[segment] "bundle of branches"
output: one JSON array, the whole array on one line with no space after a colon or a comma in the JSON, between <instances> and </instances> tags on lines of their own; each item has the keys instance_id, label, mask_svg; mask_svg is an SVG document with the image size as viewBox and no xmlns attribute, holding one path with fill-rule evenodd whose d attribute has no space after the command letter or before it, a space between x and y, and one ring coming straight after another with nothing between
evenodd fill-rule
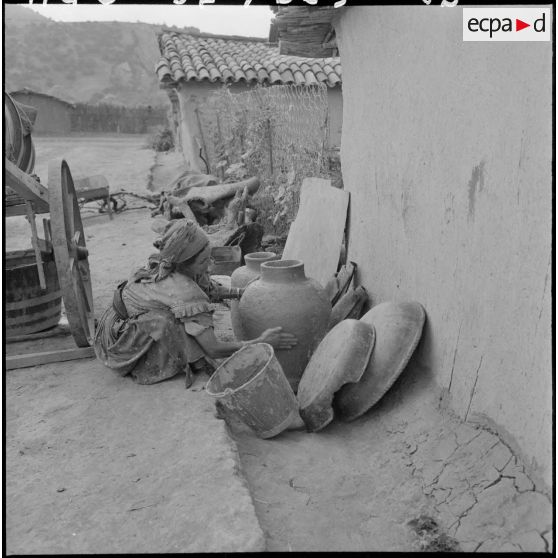
<instances>
[{"instance_id":1,"label":"bundle of branches","mask_svg":"<svg viewBox=\"0 0 558 558\"><path fill-rule=\"evenodd\" d=\"M162 192L159 205L152 215L162 214L166 219L172 219L186 217L194 219L201 225L212 225L224 220L225 225L233 226L244 222L244 213L247 203L248 197L258 190L260 183L259 179L255 177L234 183L217 183L215 177L208 175L190 174L183 176L169 192Z\"/></svg>"}]
</instances>

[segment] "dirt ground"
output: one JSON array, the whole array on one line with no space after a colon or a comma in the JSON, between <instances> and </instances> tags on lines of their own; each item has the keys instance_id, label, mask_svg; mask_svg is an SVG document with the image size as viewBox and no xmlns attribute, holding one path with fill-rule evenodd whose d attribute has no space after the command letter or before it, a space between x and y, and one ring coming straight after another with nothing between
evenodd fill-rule
<instances>
[{"instance_id":1,"label":"dirt ground","mask_svg":"<svg viewBox=\"0 0 558 558\"><path fill-rule=\"evenodd\" d=\"M214 402L202 391L207 376L198 377L191 389L185 390L183 375L153 386L139 386L90 358L7 371L5 378L6 455L6 554L137 553L256 551L266 548L246 483L239 471L238 452L223 423L214 416ZM114 287L153 252L150 210L145 201L129 198L127 209L110 220L106 214L99 214L94 201L82 209L93 286L95 313L98 318L111 300ZM119 143L109 137L111 156L101 138L81 139L79 145L59 138L35 140L38 161L56 155L55 144L66 157L75 176L104 172L126 191L143 193L156 173L160 179L155 152L143 148L143 138L124 136ZM7 355L76 347L70 336L6 345ZM6 225L6 250L29 247L29 224L22 218L8 218ZM96 166L86 166L96 160Z\"/></svg>"},{"instance_id":2,"label":"dirt ground","mask_svg":"<svg viewBox=\"0 0 558 558\"><path fill-rule=\"evenodd\" d=\"M349 424L335 420L318 434L295 429L268 440L259 439L245 426L230 417L226 424L213 415L211 399L203 393L204 378L199 378L193 389L186 391L180 378L147 388L133 385L91 360L8 371L6 382L7 531L9 553L118 552L170 552L258 550L277 551L551 551L553 543L551 497L547 488L534 483L511 448L485 426L463 423L440 407L439 391L426 371L413 361L382 401L362 417ZM43 138L36 139L37 162L62 152L81 175L104 173L116 188L140 193L163 187L176 172L177 156L159 155L143 148L144 139L135 137L127 141L93 142ZM111 223L93 207L83 211L97 314L110 302L114 286L151 253L154 234L145 224L152 219L142 200L135 201ZM237 459L240 478L221 481L232 485L229 501L203 500L195 482L225 474L218 464ZM207 519L207 531L223 532L216 520L233 525L235 537L217 541L188 532L189 519L178 512L185 499L193 501L195 514ZM184 428L215 432L215 454L180 447ZM21 249L29 225L16 217L6 230L6 249ZM67 337L36 344L29 351L72 344ZM196 414L196 425L182 424L185 403ZM218 314L221 335L231 334L226 311ZM116 409L129 411L129 420L120 423ZM123 523L106 522L125 510ZM184 458L194 464L191 471L183 471ZM255 524L260 526L265 540L262 544ZM137 448L144 448L140 461Z\"/></svg>"},{"instance_id":3,"label":"dirt ground","mask_svg":"<svg viewBox=\"0 0 558 558\"><path fill-rule=\"evenodd\" d=\"M240 451L242 467L252 491L258 517L266 535L268 550L275 551L499 551L548 551L552 546L552 506L550 496L540 491L523 472L522 466L507 446L495 434L474 425L464 424L451 415L440 411L432 384L424 371L412 364L380 403L362 417L351 423L335 421L318 433L287 432L271 440L259 440L238 422L231 427Z\"/></svg>"},{"instance_id":4,"label":"dirt ground","mask_svg":"<svg viewBox=\"0 0 558 558\"><path fill-rule=\"evenodd\" d=\"M40 178L42 182L46 184L48 176L48 162L55 158L62 157L66 159L74 177L88 176L99 174L105 175L110 185L111 192L117 192L123 190L139 193L144 193L149 190L151 180L149 170L155 163L155 154L147 145L149 136L128 134L118 135L76 135L69 136L39 136L33 138L36 154L35 172Z\"/></svg>"}]
</instances>

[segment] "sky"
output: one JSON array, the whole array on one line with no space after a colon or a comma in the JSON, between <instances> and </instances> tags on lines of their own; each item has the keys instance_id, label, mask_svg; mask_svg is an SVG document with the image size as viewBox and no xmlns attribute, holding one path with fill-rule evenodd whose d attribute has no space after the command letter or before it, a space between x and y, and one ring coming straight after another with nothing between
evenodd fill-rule
<instances>
[{"instance_id":1,"label":"sky","mask_svg":"<svg viewBox=\"0 0 558 558\"><path fill-rule=\"evenodd\" d=\"M76 4L38 4L34 5L22 4L45 16L57 21L123 21L173 25L180 27L190 26L197 27L200 31L215 34L236 35L267 38L269 34L269 27L273 14L269 6L245 6L201 5L197 1L191 5L175 5L170 1L162 5L123 5L98 3L85 5L76 0Z\"/></svg>"}]
</instances>

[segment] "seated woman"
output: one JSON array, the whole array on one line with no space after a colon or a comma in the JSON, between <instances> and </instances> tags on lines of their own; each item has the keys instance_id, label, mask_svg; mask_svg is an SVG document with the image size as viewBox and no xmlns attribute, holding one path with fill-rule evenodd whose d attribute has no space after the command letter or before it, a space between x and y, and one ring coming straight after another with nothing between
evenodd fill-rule
<instances>
[{"instance_id":1,"label":"seated woman","mask_svg":"<svg viewBox=\"0 0 558 558\"><path fill-rule=\"evenodd\" d=\"M186 388L192 384L192 369L209 371L205 357L216 358L228 357L245 345L260 342L268 343L278 349L288 349L297 344L294 335L281 332L281 328L268 329L256 339L239 342L222 342L215 337L210 297L218 293L220 287L210 280L208 270L211 260L209 239L203 230L192 220L182 219L170 222L160 240L155 244L160 252L149 257L148 265L136 271L128 281L120 285L115 292L113 304L107 309L101 318L95 335L94 346L97 358L123 376L130 374L139 384L154 384L182 372L186 373Z\"/></svg>"}]
</instances>

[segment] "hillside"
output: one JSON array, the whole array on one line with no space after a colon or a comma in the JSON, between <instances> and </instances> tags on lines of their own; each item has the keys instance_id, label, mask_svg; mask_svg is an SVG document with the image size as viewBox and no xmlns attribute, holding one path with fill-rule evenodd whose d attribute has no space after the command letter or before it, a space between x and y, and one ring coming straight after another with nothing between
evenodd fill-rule
<instances>
[{"instance_id":1,"label":"hillside","mask_svg":"<svg viewBox=\"0 0 558 558\"><path fill-rule=\"evenodd\" d=\"M4 4L5 11L4 16L5 25L25 25L31 23L45 23L51 21L50 19L24 6L14 5L8 5Z\"/></svg>"},{"instance_id":2,"label":"hillside","mask_svg":"<svg viewBox=\"0 0 558 558\"><path fill-rule=\"evenodd\" d=\"M143 23L103 22L56 22L42 16L23 6L5 5L5 42L4 55L5 87L8 92L24 88L52 95L71 102L102 102L119 103L129 106L150 104L159 105L168 103L166 94L160 90L155 73L155 65L159 58L157 37L161 26Z\"/></svg>"}]
</instances>

